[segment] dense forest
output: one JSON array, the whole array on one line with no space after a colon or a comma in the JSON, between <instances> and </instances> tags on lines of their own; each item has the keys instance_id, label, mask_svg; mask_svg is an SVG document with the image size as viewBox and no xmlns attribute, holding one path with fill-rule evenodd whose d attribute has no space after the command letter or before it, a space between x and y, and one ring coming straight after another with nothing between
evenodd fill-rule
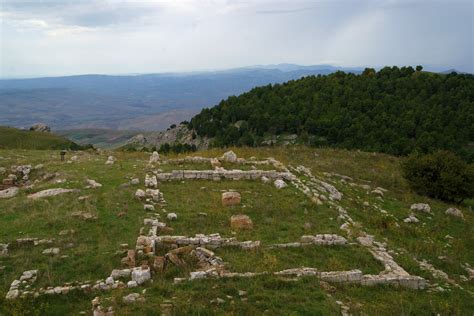
<instances>
[{"instance_id":1,"label":"dense forest","mask_svg":"<svg viewBox=\"0 0 474 316\"><path fill-rule=\"evenodd\" d=\"M333 146L402 155L414 152L431 152L437 149L444 149L456 152L469 161L473 161L474 117L474 76L469 74L437 74L422 71L422 67L417 65L416 70L411 67L386 67L377 72L369 67L361 74L338 72L328 75L309 76L282 84L269 85L255 88L237 97L232 96L222 101L215 107L203 110L191 120L190 127L195 129L198 135L214 138L213 146L242 145L252 146L259 145L268 135L297 134L300 141L316 146Z\"/></svg>"}]
</instances>

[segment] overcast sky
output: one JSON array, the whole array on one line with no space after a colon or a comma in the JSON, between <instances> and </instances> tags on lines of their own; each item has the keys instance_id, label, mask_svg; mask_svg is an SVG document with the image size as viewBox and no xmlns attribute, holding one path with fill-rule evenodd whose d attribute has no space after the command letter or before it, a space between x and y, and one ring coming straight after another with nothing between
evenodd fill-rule
<instances>
[{"instance_id":1,"label":"overcast sky","mask_svg":"<svg viewBox=\"0 0 474 316\"><path fill-rule=\"evenodd\" d=\"M259 0L143 0L139 1L99 0L48 0L42 1L0 0L1 9L0 62L0 77L22 77L66 75L90 73L117 74L189 71L229 68L261 64L294 63L299 64L330 64L342 66L424 65L443 69L454 68L473 73L473 32L474 0L291 0L281 1Z\"/></svg>"}]
</instances>

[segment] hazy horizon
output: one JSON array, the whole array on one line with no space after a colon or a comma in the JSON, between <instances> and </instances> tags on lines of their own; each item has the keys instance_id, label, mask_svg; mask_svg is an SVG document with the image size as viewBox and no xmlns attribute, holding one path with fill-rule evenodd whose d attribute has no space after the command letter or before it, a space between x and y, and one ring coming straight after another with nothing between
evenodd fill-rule
<instances>
[{"instance_id":1,"label":"hazy horizon","mask_svg":"<svg viewBox=\"0 0 474 316\"><path fill-rule=\"evenodd\" d=\"M139 2L118 0L41 1L3 0L0 9L1 24L0 47L0 78L48 77L87 74L107 74L111 75L207 71L262 65L288 63L302 65L328 64L340 67L372 67L416 65L421 64L426 68L440 71L451 69L473 73L473 2L461 0L449 1L400 0L322 1L300 0L291 1L199 0L148 0Z\"/></svg>"}]
</instances>

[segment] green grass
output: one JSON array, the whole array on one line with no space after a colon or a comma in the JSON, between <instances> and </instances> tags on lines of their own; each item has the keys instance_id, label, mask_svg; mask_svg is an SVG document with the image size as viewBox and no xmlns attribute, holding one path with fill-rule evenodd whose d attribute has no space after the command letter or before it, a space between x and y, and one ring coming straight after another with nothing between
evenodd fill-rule
<instances>
[{"instance_id":1,"label":"green grass","mask_svg":"<svg viewBox=\"0 0 474 316\"><path fill-rule=\"evenodd\" d=\"M94 280L108 276L111 270L120 266L120 244L127 243L133 247L144 218L149 215L143 210L143 203L133 198L136 189L142 187L150 153L104 152L70 152L66 156L78 155L78 161L71 163L61 162L57 151L15 150L0 150L0 167L22 164L44 164L44 169L32 171L31 177L34 187L29 190L22 189L17 197L0 201L0 243L10 242L22 237L55 238L53 244L11 250L10 256L0 257L0 266L7 267L0 271L0 315L74 315L81 311L90 311L90 300L97 295L102 296L105 305L112 305L118 315L155 315L160 312L160 304L168 300L173 302L175 314L210 315L340 315L336 299L351 307L351 314L386 315L469 315L474 309L469 291L474 292L473 282L462 282L460 275L468 276L461 264L468 263L474 266L474 243L472 201L459 206L465 217L464 221L446 216L443 212L452 205L419 196L411 192L401 176L398 158L385 155L341 150L299 147L239 148L232 149L241 157L275 158L291 166L305 165L315 174L331 182L345 195L340 203L367 232L386 242L397 262L410 273L421 276L446 288L445 292L412 291L387 287L335 286L333 290L322 287L317 279L309 277L295 281L269 275L251 279L205 280L173 284L173 277L184 277L197 268L191 259L183 269L172 267L163 275L155 275L154 282L138 289L86 294L81 293L9 302L3 300L10 283L26 270L40 269L36 286L58 285L72 280ZM192 236L197 233L219 233L224 237L235 237L239 240L261 240L263 245L298 241L303 234L333 233L344 235L337 217L337 211L326 204L317 207L292 186L278 191L271 184L263 184L258 181L216 181L196 180L160 183L159 187L167 202L166 211L178 213L177 221L167 222L165 213L157 207L164 221L175 230L172 234ZM378 273L383 269L365 248L353 244L339 247L310 246L296 249L262 249L254 251L243 251L233 248L222 248L215 251L227 264L228 271L273 271L304 266L317 268L322 271L360 269L365 273ZM414 258L428 260L462 286L465 290L458 289L420 269ZM351 186L335 177L325 177L324 172L338 173L352 177L355 183L388 188L382 201L358 186ZM28 193L54 187L79 188L81 192L34 201L27 200ZM433 215L415 214L421 221L417 224L403 224L403 219L410 214L409 205L416 202L427 202L432 206ZM254 223L254 230L232 232L229 221L231 214L248 214ZM242 205L233 207L222 207L220 191L233 189L242 193ZM141 291L146 288L146 304L124 305L120 298L130 292ZM164 164L156 167L165 171L175 169L211 169L210 164ZM88 222L70 216L73 211L87 211L97 215L97 220ZM48 257L40 253L49 247L59 247L62 253L57 257ZM102 188L92 190L84 188L89 177L103 184ZM193 154L211 157L222 156L223 150L214 149ZM59 176L47 182L33 182L44 174L58 172ZM132 177L139 177L142 183L137 186L121 187ZM109 153L117 157L117 162L109 167L104 164ZM75 229L74 235L58 236L63 229ZM246 300L239 298L238 289L247 291ZM209 303L218 297L224 299L224 304ZM77 201L80 195L91 195L87 201ZM251 167L226 164L227 169ZM454 237L447 246L446 234ZM126 215L120 218L117 214L126 209ZM168 156L180 159L188 154ZM305 223L311 223L311 229L304 229ZM56 179L65 179L64 183L56 183ZM386 210L388 214L381 213L377 208ZM362 206L366 200L371 206Z\"/></svg>"},{"instance_id":2,"label":"green grass","mask_svg":"<svg viewBox=\"0 0 474 316\"><path fill-rule=\"evenodd\" d=\"M51 133L22 130L14 128L0 126L0 149L79 149L82 147L67 139Z\"/></svg>"}]
</instances>

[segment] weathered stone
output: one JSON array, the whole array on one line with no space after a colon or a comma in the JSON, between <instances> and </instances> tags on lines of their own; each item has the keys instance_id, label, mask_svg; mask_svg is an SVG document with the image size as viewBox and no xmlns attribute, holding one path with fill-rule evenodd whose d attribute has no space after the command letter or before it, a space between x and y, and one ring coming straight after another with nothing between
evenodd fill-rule
<instances>
[{"instance_id":1,"label":"weathered stone","mask_svg":"<svg viewBox=\"0 0 474 316\"><path fill-rule=\"evenodd\" d=\"M74 189L70 189L56 188L54 189L48 189L44 190L28 195L28 198L31 199L35 199L49 197L67 193L79 192L81 190Z\"/></svg>"},{"instance_id":2,"label":"weathered stone","mask_svg":"<svg viewBox=\"0 0 474 316\"><path fill-rule=\"evenodd\" d=\"M12 198L12 197L16 196L19 192L19 191L18 187L11 187L0 191L0 199Z\"/></svg>"},{"instance_id":3,"label":"weathered stone","mask_svg":"<svg viewBox=\"0 0 474 316\"><path fill-rule=\"evenodd\" d=\"M72 217L76 217L83 220L88 221L94 220L97 219L97 216L91 213L83 211L76 211L72 213L71 214Z\"/></svg>"},{"instance_id":4,"label":"weathered stone","mask_svg":"<svg viewBox=\"0 0 474 316\"><path fill-rule=\"evenodd\" d=\"M135 256L135 251L132 249L131 249L127 251L127 255L126 257L122 259L122 263L126 264L129 268L131 268L135 267L136 263Z\"/></svg>"},{"instance_id":5,"label":"weathered stone","mask_svg":"<svg viewBox=\"0 0 474 316\"><path fill-rule=\"evenodd\" d=\"M131 293L123 297L123 302L127 304L131 304L134 303L140 298L140 294L136 293Z\"/></svg>"},{"instance_id":6,"label":"weathered stone","mask_svg":"<svg viewBox=\"0 0 474 316\"><path fill-rule=\"evenodd\" d=\"M108 156L107 161L104 163L107 165L112 165L114 164L116 160L114 156Z\"/></svg>"},{"instance_id":7,"label":"weathered stone","mask_svg":"<svg viewBox=\"0 0 474 316\"><path fill-rule=\"evenodd\" d=\"M219 160L215 158L211 158L210 162L213 168L220 167L221 167L221 164Z\"/></svg>"},{"instance_id":8,"label":"weathered stone","mask_svg":"<svg viewBox=\"0 0 474 316\"><path fill-rule=\"evenodd\" d=\"M49 249L45 249L42 253L42 254L51 255L58 255L60 253L60 249L58 248L47 248Z\"/></svg>"},{"instance_id":9,"label":"weathered stone","mask_svg":"<svg viewBox=\"0 0 474 316\"><path fill-rule=\"evenodd\" d=\"M131 276L133 281L136 281L138 285L140 285L151 279L151 275L150 268L147 266L143 266L141 267L134 268L133 267Z\"/></svg>"},{"instance_id":10,"label":"weathered stone","mask_svg":"<svg viewBox=\"0 0 474 316\"><path fill-rule=\"evenodd\" d=\"M134 185L138 185L140 182L139 178L133 178L130 180L130 184Z\"/></svg>"},{"instance_id":11,"label":"weathered stone","mask_svg":"<svg viewBox=\"0 0 474 316\"><path fill-rule=\"evenodd\" d=\"M243 229L252 229L253 227L253 223L251 219L247 215L239 214L240 215L235 215L231 216L230 222L231 228L236 230Z\"/></svg>"},{"instance_id":12,"label":"weathered stone","mask_svg":"<svg viewBox=\"0 0 474 316\"><path fill-rule=\"evenodd\" d=\"M10 289L7 293L5 298L7 299L5 300L13 300L19 297L20 293L21 292L17 289Z\"/></svg>"},{"instance_id":13,"label":"weathered stone","mask_svg":"<svg viewBox=\"0 0 474 316\"><path fill-rule=\"evenodd\" d=\"M155 209L153 205L149 204L145 204L144 206L144 210L147 211L155 211Z\"/></svg>"},{"instance_id":14,"label":"weathered stone","mask_svg":"<svg viewBox=\"0 0 474 316\"><path fill-rule=\"evenodd\" d=\"M170 220L176 220L177 218L177 214L175 213L168 213L167 215L167 219Z\"/></svg>"},{"instance_id":15,"label":"weathered stone","mask_svg":"<svg viewBox=\"0 0 474 316\"><path fill-rule=\"evenodd\" d=\"M127 282L127 287L129 288L133 288L138 286L138 283L136 281L132 280Z\"/></svg>"},{"instance_id":16,"label":"weathered stone","mask_svg":"<svg viewBox=\"0 0 474 316\"><path fill-rule=\"evenodd\" d=\"M98 188L102 187L102 184L99 183L94 180L90 179L87 179L86 181L88 184L89 185L85 187L88 188Z\"/></svg>"},{"instance_id":17,"label":"weathered stone","mask_svg":"<svg viewBox=\"0 0 474 316\"><path fill-rule=\"evenodd\" d=\"M8 250L9 244L0 244L0 255L8 255Z\"/></svg>"},{"instance_id":18,"label":"weathered stone","mask_svg":"<svg viewBox=\"0 0 474 316\"><path fill-rule=\"evenodd\" d=\"M240 193L236 192L226 192L222 193L222 205L225 206L230 206L239 205L241 201L241 197Z\"/></svg>"},{"instance_id":19,"label":"weathered stone","mask_svg":"<svg viewBox=\"0 0 474 316\"><path fill-rule=\"evenodd\" d=\"M129 269L113 269L110 276L111 277L115 280L121 278L129 278L131 274L131 270Z\"/></svg>"},{"instance_id":20,"label":"weathered stone","mask_svg":"<svg viewBox=\"0 0 474 316\"><path fill-rule=\"evenodd\" d=\"M429 213L431 212L431 208L430 205L423 203L415 203L417 204L412 204L410 208L413 211L420 211L425 213Z\"/></svg>"},{"instance_id":21,"label":"weathered stone","mask_svg":"<svg viewBox=\"0 0 474 316\"><path fill-rule=\"evenodd\" d=\"M150 164L154 163L158 163L160 160L160 156L158 152L156 151L154 151L150 157L149 162Z\"/></svg>"},{"instance_id":22,"label":"weathered stone","mask_svg":"<svg viewBox=\"0 0 474 316\"><path fill-rule=\"evenodd\" d=\"M271 181L268 177L264 176L262 176L261 179L262 183L266 184L270 182Z\"/></svg>"},{"instance_id":23,"label":"weathered stone","mask_svg":"<svg viewBox=\"0 0 474 316\"><path fill-rule=\"evenodd\" d=\"M448 208L445 213L445 214L464 219L464 215L463 215L462 211L456 208Z\"/></svg>"},{"instance_id":24,"label":"weathered stone","mask_svg":"<svg viewBox=\"0 0 474 316\"><path fill-rule=\"evenodd\" d=\"M146 187L151 188L156 188L158 184L157 179L155 175L151 175L147 174L145 176L145 181L144 183Z\"/></svg>"},{"instance_id":25,"label":"weathered stone","mask_svg":"<svg viewBox=\"0 0 474 316\"><path fill-rule=\"evenodd\" d=\"M144 199L146 195L144 190L141 189L137 189L137 190L135 194L135 198L140 199Z\"/></svg>"},{"instance_id":26,"label":"weathered stone","mask_svg":"<svg viewBox=\"0 0 474 316\"><path fill-rule=\"evenodd\" d=\"M412 213L411 215L403 220L406 223L415 223L419 222L419 221Z\"/></svg>"},{"instance_id":27,"label":"weathered stone","mask_svg":"<svg viewBox=\"0 0 474 316\"><path fill-rule=\"evenodd\" d=\"M384 196L384 192L382 190L378 189L375 189L371 191L372 194L382 197Z\"/></svg>"},{"instance_id":28,"label":"weathered stone","mask_svg":"<svg viewBox=\"0 0 474 316\"><path fill-rule=\"evenodd\" d=\"M232 151L228 151L223 154L222 159L225 161L234 163L237 162L237 155Z\"/></svg>"},{"instance_id":29,"label":"weathered stone","mask_svg":"<svg viewBox=\"0 0 474 316\"><path fill-rule=\"evenodd\" d=\"M283 180L279 179L278 179L274 181L274 184L277 189L282 189L286 187L287 187L287 185Z\"/></svg>"},{"instance_id":30,"label":"weathered stone","mask_svg":"<svg viewBox=\"0 0 474 316\"><path fill-rule=\"evenodd\" d=\"M165 257L163 256L155 256L152 267L155 272L157 272L161 273L164 271L165 267Z\"/></svg>"}]
</instances>

